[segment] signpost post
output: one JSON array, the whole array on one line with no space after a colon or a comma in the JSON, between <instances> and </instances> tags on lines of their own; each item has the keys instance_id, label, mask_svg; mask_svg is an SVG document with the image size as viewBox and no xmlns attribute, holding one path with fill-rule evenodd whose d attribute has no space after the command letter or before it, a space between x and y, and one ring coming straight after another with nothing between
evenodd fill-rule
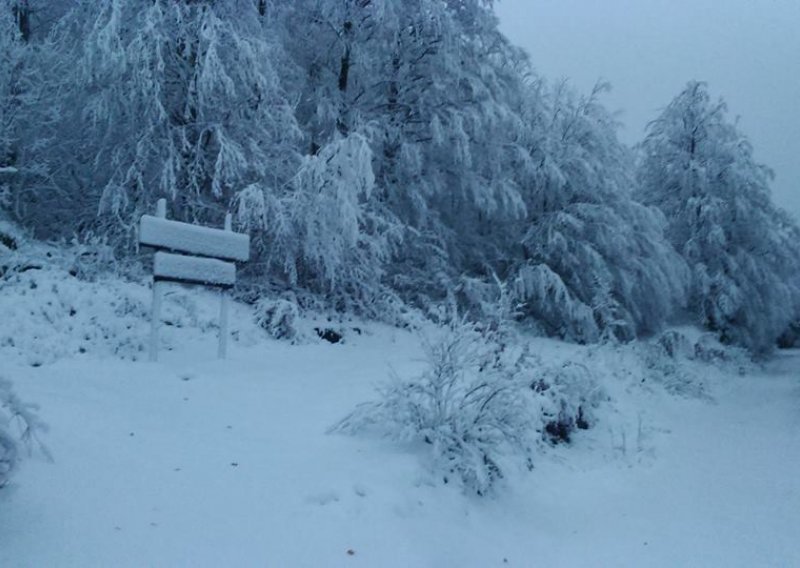
<instances>
[{"instance_id":1,"label":"signpost post","mask_svg":"<svg viewBox=\"0 0 800 568\"><path fill-rule=\"evenodd\" d=\"M160 199L157 204L155 216L143 215L140 222L139 241L141 245L155 248L152 316L149 351L151 361L156 361L158 353L158 334L161 317L160 313L164 284L170 282L201 285L219 288L221 295L218 356L224 359L227 355L227 345L230 293L236 279L236 267L233 261L247 261L249 257L249 236L232 231L231 215L227 213L223 230L193 225L166 219L166 199Z\"/></svg>"}]
</instances>

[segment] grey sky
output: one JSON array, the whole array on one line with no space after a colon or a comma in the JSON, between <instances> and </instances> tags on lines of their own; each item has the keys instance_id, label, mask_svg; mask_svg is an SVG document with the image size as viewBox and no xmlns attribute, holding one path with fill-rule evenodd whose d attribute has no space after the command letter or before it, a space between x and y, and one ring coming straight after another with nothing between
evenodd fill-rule
<instances>
[{"instance_id":1,"label":"grey sky","mask_svg":"<svg viewBox=\"0 0 800 568\"><path fill-rule=\"evenodd\" d=\"M513 42L527 49L536 68L550 79L569 77L577 87L586 92L600 77L609 80L615 89L605 99L610 109L622 111L622 139L630 144L641 139L644 127L691 78L708 82L712 96L721 96L727 101L731 117L740 116L740 127L752 140L758 160L773 168L777 176L773 185L774 201L800 218L800 0L500 0L496 6L502 29Z\"/></svg>"}]
</instances>

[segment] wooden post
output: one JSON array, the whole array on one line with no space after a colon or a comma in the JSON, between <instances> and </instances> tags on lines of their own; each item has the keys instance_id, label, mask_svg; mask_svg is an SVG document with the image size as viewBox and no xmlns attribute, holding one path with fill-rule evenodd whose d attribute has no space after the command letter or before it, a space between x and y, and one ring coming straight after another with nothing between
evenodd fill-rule
<instances>
[{"instance_id":1,"label":"wooden post","mask_svg":"<svg viewBox=\"0 0 800 568\"><path fill-rule=\"evenodd\" d=\"M228 289L221 289L221 296L220 315L219 320L218 357L224 360L227 356L227 342L229 331L229 315L230 293ZM228 212L225 217L224 230L229 232L232 231L232 215Z\"/></svg>"},{"instance_id":2,"label":"wooden post","mask_svg":"<svg viewBox=\"0 0 800 568\"><path fill-rule=\"evenodd\" d=\"M219 324L219 334L218 357L224 360L227 356L227 340L229 332L228 329L229 315L230 293L228 289L221 289L221 302Z\"/></svg>"},{"instance_id":3,"label":"wooden post","mask_svg":"<svg viewBox=\"0 0 800 568\"><path fill-rule=\"evenodd\" d=\"M151 329L149 350L150 354L150 361L155 362L158 360L158 334L161 315L162 283L154 278L153 289L153 295L151 321ZM166 200L162 198L158 200L156 208L156 216L160 218L166 218Z\"/></svg>"},{"instance_id":4,"label":"wooden post","mask_svg":"<svg viewBox=\"0 0 800 568\"><path fill-rule=\"evenodd\" d=\"M149 348L150 352L150 361L155 362L158 360L158 333L160 321L162 290L163 283L156 280L153 284L153 297L152 304L151 325L150 344Z\"/></svg>"}]
</instances>

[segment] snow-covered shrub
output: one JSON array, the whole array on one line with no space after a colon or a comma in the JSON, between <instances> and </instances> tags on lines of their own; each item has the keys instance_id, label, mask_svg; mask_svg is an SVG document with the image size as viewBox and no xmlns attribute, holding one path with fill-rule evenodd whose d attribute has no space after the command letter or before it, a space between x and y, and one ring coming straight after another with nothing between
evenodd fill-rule
<instances>
[{"instance_id":1,"label":"snow-covered shrub","mask_svg":"<svg viewBox=\"0 0 800 568\"><path fill-rule=\"evenodd\" d=\"M299 310L296 303L283 299L260 298L254 306L256 323L262 328L268 332L270 336L276 339L296 340L300 334L298 327Z\"/></svg>"},{"instance_id":2,"label":"snow-covered shrub","mask_svg":"<svg viewBox=\"0 0 800 568\"><path fill-rule=\"evenodd\" d=\"M750 357L744 349L722 344L714 333L703 333L696 337L690 337L681 331L668 330L653 340L630 346L630 350L641 367L642 375L639 379L645 383L661 385L666 391L672 394L696 398L708 397L708 379L711 374L728 374L735 373L744 374L751 365Z\"/></svg>"},{"instance_id":3,"label":"snow-covered shrub","mask_svg":"<svg viewBox=\"0 0 800 568\"><path fill-rule=\"evenodd\" d=\"M19 229L11 223L4 221L0 216L0 253L6 254L17 249L19 246L21 238ZM2 206L1 201L0 206Z\"/></svg>"},{"instance_id":4,"label":"snow-covered shrub","mask_svg":"<svg viewBox=\"0 0 800 568\"><path fill-rule=\"evenodd\" d=\"M94 281L102 276L117 272L118 265L113 248L108 243L108 239L90 232L72 240L68 246L62 247L63 258L71 275L83 280Z\"/></svg>"},{"instance_id":5,"label":"snow-covered shrub","mask_svg":"<svg viewBox=\"0 0 800 568\"><path fill-rule=\"evenodd\" d=\"M661 385L668 392L672 394L691 397L701 397L705 395L706 387L702 375L698 374L687 362L693 358L694 345L689 342L688 351L683 351L683 343L675 337L666 338L663 336L654 342L643 343L632 346L636 356L640 363L643 375L640 379L642 383L649 383Z\"/></svg>"},{"instance_id":6,"label":"snow-covered shrub","mask_svg":"<svg viewBox=\"0 0 800 568\"><path fill-rule=\"evenodd\" d=\"M694 355L694 344L686 335L676 330L667 330L658 337L657 344L664 354L672 359L687 358L692 358Z\"/></svg>"},{"instance_id":7,"label":"snow-covered shrub","mask_svg":"<svg viewBox=\"0 0 800 568\"><path fill-rule=\"evenodd\" d=\"M32 247L30 236L15 223L0 219L0 289L4 288L7 282L11 280L17 275L26 271L39 269L54 257L55 250L49 247Z\"/></svg>"},{"instance_id":8,"label":"snow-covered shrub","mask_svg":"<svg viewBox=\"0 0 800 568\"><path fill-rule=\"evenodd\" d=\"M35 443L49 457L48 453L37 437L38 433L46 429L36 413L37 407L32 404L22 402L14 392L10 381L0 377L0 489L7 483L19 459L21 450L26 447L29 451Z\"/></svg>"},{"instance_id":9,"label":"snow-covered shrub","mask_svg":"<svg viewBox=\"0 0 800 568\"><path fill-rule=\"evenodd\" d=\"M539 368L530 386L534 391L543 395L543 403L544 433L546 438L555 443L562 442L570 442L572 434L578 429L585 430L594 425L597 420L594 412L605 396L596 376L585 364L568 361L559 366Z\"/></svg>"},{"instance_id":10,"label":"snow-covered shrub","mask_svg":"<svg viewBox=\"0 0 800 568\"><path fill-rule=\"evenodd\" d=\"M429 447L434 469L447 481L454 479L461 482L466 490L483 495L504 475L504 468L515 459L530 464L532 448L536 445L537 417L536 393L530 387L534 361L525 348L503 342L501 330L486 328L462 319L457 319L441 331L441 336L424 344L426 367L422 373L409 379L397 377L380 389L380 399L360 406L332 430L350 433L370 431L396 440L422 443Z\"/></svg>"},{"instance_id":11,"label":"snow-covered shrub","mask_svg":"<svg viewBox=\"0 0 800 568\"><path fill-rule=\"evenodd\" d=\"M796 347L800 347L800 321L798 321L789 325L789 326L778 339L778 346L782 349L787 349Z\"/></svg>"},{"instance_id":12,"label":"snow-covered shrub","mask_svg":"<svg viewBox=\"0 0 800 568\"><path fill-rule=\"evenodd\" d=\"M721 343L720 339L713 333L704 333L694 342L693 349L693 359L705 363L741 369L745 369L752 364L752 358L744 348L729 345Z\"/></svg>"}]
</instances>

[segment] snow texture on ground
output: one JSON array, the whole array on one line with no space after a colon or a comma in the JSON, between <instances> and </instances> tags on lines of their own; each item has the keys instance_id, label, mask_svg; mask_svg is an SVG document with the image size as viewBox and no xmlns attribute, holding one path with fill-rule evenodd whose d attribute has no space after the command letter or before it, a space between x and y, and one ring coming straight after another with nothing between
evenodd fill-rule
<instances>
[{"instance_id":1,"label":"snow texture on ground","mask_svg":"<svg viewBox=\"0 0 800 568\"><path fill-rule=\"evenodd\" d=\"M0 374L12 380L23 399L37 402L50 429L43 437L55 461L35 455L24 462L10 486L0 492L0 567L75 566L476 567L507 566L800 566L800 378L800 352L786 352L763 368L707 374L701 396L672 394L649 380L644 367L625 350L587 348L534 339L535 351L547 362L589 358L611 378L605 383L612 400L596 428L540 455L534 470L513 472L493 497L469 497L428 470L419 449L372 439L325 434L327 429L361 402L374 397L374 387L393 371L404 377L420 369L418 340L411 333L376 325L350 331L342 344L308 341L294 345L269 339L248 322L247 307L236 305L229 361L215 360L214 295L180 291L167 296L166 311L173 314L160 363L141 362L141 345L147 329L138 301L146 302L147 290L130 285L96 286L110 291L91 305L72 287L36 274L40 297L18 296L25 287L4 290ZM56 321L32 360L31 322L46 331L48 319ZM75 337L95 322L117 317L123 322L118 328L105 320L106 334ZM52 303L43 317L35 308L44 296ZM69 327L55 310L75 311ZM16 344L8 345L9 329L18 329ZM122 343L126 360L110 347ZM58 356L45 356L49 345ZM119 308L132 302L130 313Z\"/></svg>"}]
</instances>

